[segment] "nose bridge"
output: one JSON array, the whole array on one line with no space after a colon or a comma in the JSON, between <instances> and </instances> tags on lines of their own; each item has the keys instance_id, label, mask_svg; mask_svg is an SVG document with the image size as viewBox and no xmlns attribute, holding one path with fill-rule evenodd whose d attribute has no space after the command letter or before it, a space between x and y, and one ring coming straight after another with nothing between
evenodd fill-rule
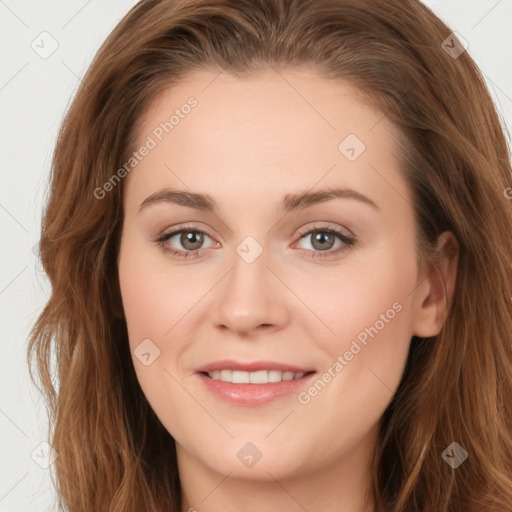
<instances>
[{"instance_id":1,"label":"nose bridge","mask_svg":"<svg viewBox=\"0 0 512 512\"><path fill-rule=\"evenodd\" d=\"M261 325L272 325L277 326L285 320L285 310L279 281L268 267L271 266L268 250L252 236L247 236L236 246L232 261L232 269L228 274L218 302L218 317L214 321L236 331L250 330Z\"/></svg>"}]
</instances>

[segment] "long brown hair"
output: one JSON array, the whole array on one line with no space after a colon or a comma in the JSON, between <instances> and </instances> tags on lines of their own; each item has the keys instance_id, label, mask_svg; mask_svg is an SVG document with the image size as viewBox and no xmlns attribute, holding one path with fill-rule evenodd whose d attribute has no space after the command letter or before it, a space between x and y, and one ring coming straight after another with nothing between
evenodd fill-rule
<instances>
[{"instance_id":1,"label":"long brown hair","mask_svg":"<svg viewBox=\"0 0 512 512\"><path fill-rule=\"evenodd\" d=\"M380 438L373 462L373 490L378 511L510 511L512 507L512 228L512 177L509 149L499 117L479 69L467 51L452 53L461 45L451 37L452 30L417 0L143 0L133 7L111 33L95 57L62 124L53 158L50 193L41 225L40 257L52 285L52 294L32 330L27 351L29 367L34 357L49 412L51 445L58 455L53 467L60 506L71 512L110 511L179 511L181 506L175 442L151 409L138 384L130 354L117 273L117 258L122 220L123 180L100 199L95 191L104 185L133 152L135 126L155 96L196 68L242 76L270 67L314 66L320 76L350 82L400 130L400 167L413 195L418 237L417 250L421 263L432 257L437 237L447 229L456 235L460 250L456 285L449 315L439 335L425 340L413 337L406 369L399 387L381 421ZM468 452L468 458L455 470L440 455L454 440Z\"/></svg>"}]
</instances>

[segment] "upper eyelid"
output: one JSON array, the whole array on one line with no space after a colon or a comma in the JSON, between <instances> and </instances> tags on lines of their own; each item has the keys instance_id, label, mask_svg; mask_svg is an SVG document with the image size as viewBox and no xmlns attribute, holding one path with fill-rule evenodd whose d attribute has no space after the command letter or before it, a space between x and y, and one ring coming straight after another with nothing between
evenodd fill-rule
<instances>
[{"instance_id":1,"label":"upper eyelid","mask_svg":"<svg viewBox=\"0 0 512 512\"><path fill-rule=\"evenodd\" d=\"M302 228L298 231L300 235L304 235L316 230L324 230L328 231L330 230L335 231L339 231L346 230L347 232L344 236L351 237L356 236L347 228L343 226L341 229L339 226L334 227L326 220L324 224L322 221L316 221L313 226Z\"/></svg>"},{"instance_id":2,"label":"upper eyelid","mask_svg":"<svg viewBox=\"0 0 512 512\"><path fill-rule=\"evenodd\" d=\"M304 236L311 233L312 231L324 229L325 230L341 231L342 229L348 232L344 235L348 237L353 237L355 236L348 228L344 227L332 227L327 220L324 224L322 221L316 221L313 226L303 227L298 230L298 235ZM207 231L199 227L188 225L183 226L179 226L168 231L168 232L164 230L158 238L169 237L173 236L180 233L184 231L197 232L204 234L211 238L212 240L216 238L212 236Z\"/></svg>"}]
</instances>

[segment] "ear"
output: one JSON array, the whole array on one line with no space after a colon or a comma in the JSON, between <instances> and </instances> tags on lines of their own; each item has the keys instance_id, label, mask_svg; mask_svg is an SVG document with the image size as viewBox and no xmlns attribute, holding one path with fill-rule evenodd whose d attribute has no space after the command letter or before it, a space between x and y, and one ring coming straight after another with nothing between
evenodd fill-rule
<instances>
[{"instance_id":1,"label":"ear","mask_svg":"<svg viewBox=\"0 0 512 512\"><path fill-rule=\"evenodd\" d=\"M421 338L433 337L439 333L448 314L455 286L459 255L459 245L453 233L446 231L439 236L437 246L437 257L429 263L427 275L422 277L423 280L416 290L415 311L412 334Z\"/></svg>"}]
</instances>

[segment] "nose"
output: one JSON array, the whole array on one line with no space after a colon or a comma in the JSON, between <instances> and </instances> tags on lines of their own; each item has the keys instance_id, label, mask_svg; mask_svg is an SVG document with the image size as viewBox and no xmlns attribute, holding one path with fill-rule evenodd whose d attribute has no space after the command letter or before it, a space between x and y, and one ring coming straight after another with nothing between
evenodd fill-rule
<instances>
[{"instance_id":1,"label":"nose","mask_svg":"<svg viewBox=\"0 0 512 512\"><path fill-rule=\"evenodd\" d=\"M287 299L292 295L274 269L269 268L265 252L250 263L237 254L233 261L233 266L220 284L220 288L213 309L213 321L217 327L225 330L228 329L240 336L246 336L259 330L274 331L283 329L289 321L289 309L287 305Z\"/></svg>"}]
</instances>

